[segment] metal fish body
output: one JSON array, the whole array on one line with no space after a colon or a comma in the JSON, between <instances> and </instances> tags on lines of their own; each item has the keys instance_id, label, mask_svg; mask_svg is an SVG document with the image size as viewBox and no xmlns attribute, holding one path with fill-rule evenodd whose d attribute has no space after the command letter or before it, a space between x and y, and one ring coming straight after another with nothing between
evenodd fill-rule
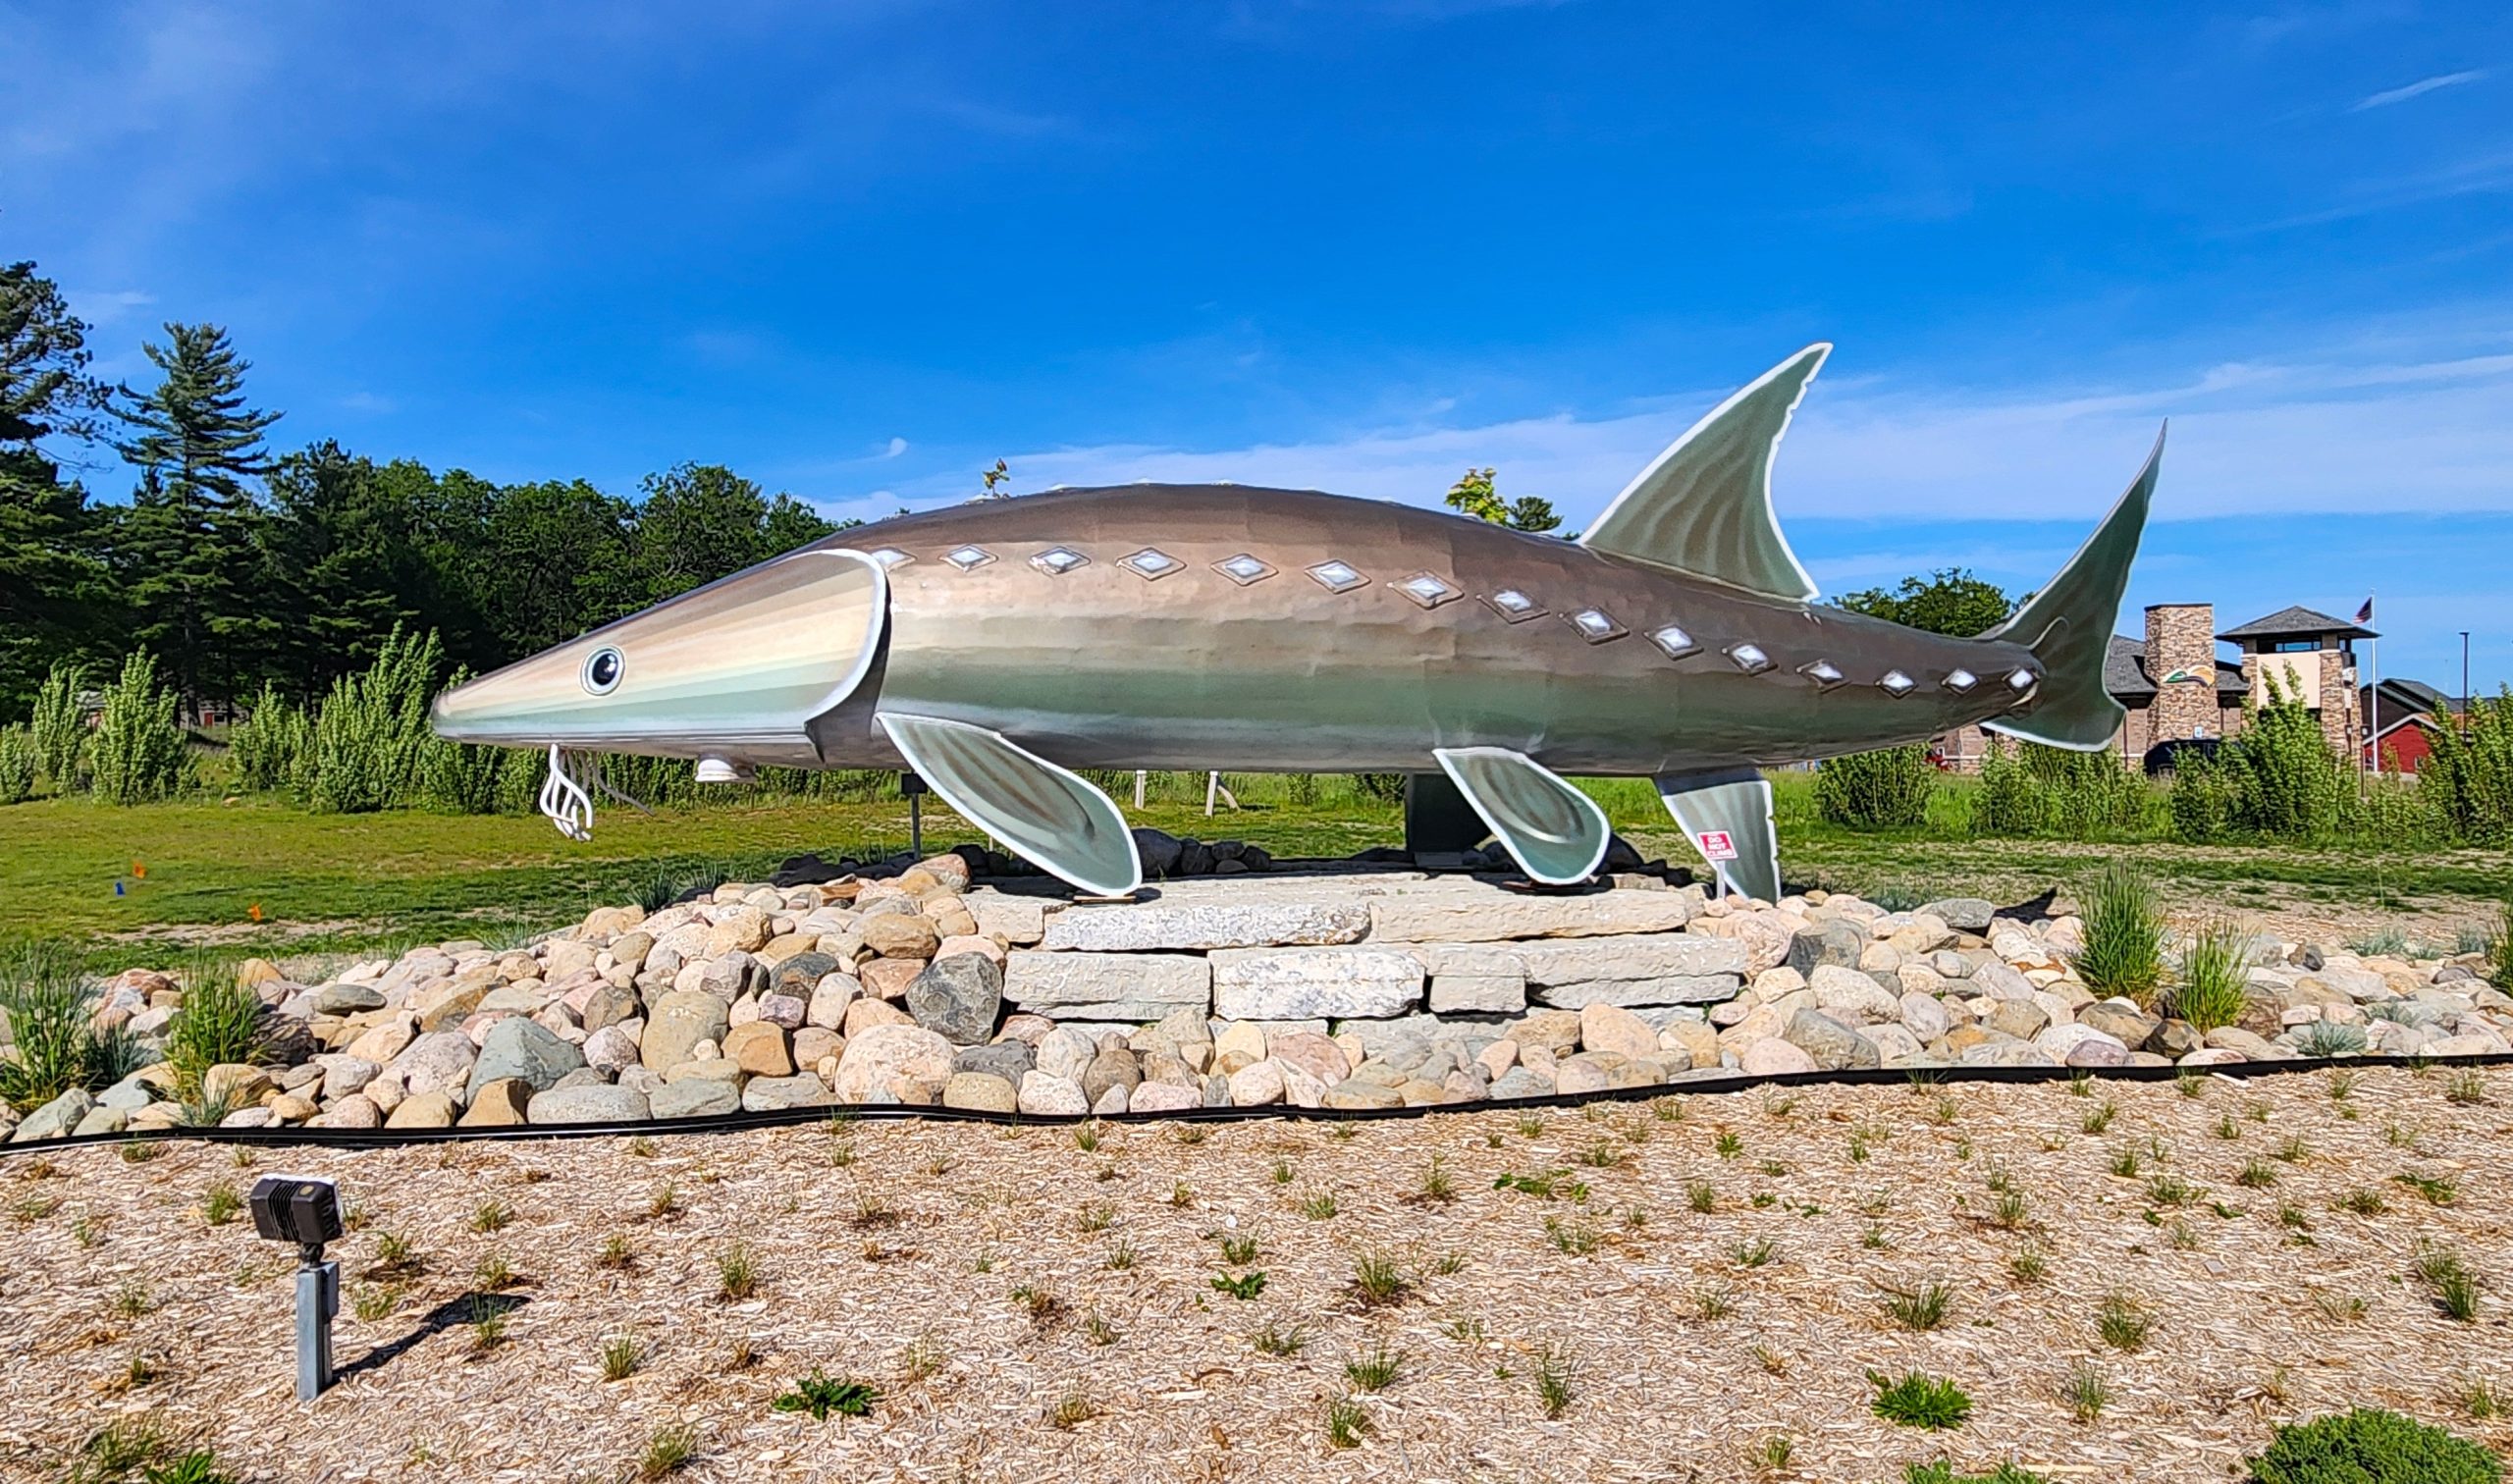
<instances>
[{"instance_id":1,"label":"metal fish body","mask_svg":"<svg viewBox=\"0 0 2513 1484\"><path fill-rule=\"evenodd\" d=\"M1132 840L1113 803L1072 768L1446 773L1503 844L1538 879L1570 882L1592 874L1607 842L1604 817L1561 773L1653 776L1679 821L1738 886L1767 899L1779 891L1767 787L1750 769L1919 740L1971 721L2072 748L2102 747L2119 721L2099 667L2156 476L2155 456L2079 556L2008 622L1978 639L1941 637L1821 605L1770 515L1769 460L1826 346L1812 346L1744 389L1679 440L1575 543L1376 501L1229 485L1133 485L975 504L861 527L695 591L445 694L435 723L447 738L552 748L556 787L569 749L698 757L704 777L741 776L752 764L918 768L954 808L1046 869L1091 890L1128 891L1141 882Z\"/></svg>"}]
</instances>

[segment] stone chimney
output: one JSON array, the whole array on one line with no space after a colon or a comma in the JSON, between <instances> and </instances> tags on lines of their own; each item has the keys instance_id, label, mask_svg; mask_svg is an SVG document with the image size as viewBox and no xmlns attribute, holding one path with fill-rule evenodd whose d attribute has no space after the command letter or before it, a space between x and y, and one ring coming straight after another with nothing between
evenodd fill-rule
<instances>
[{"instance_id":1,"label":"stone chimney","mask_svg":"<svg viewBox=\"0 0 2513 1484\"><path fill-rule=\"evenodd\" d=\"M2150 716L2150 745L2201 736L2214 737L2221 734L2221 714L2216 690L2217 660L2213 606L2208 604L2154 605L2145 610L2146 669L2157 690ZM2165 684L2165 675L2184 670L2204 678Z\"/></svg>"}]
</instances>

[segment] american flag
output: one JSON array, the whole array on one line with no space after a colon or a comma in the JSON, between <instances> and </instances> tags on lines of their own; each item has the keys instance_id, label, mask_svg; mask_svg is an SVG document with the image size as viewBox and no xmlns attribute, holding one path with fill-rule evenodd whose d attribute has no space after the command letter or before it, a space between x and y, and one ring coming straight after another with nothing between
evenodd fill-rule
<instances>
[{"instance_id":1,"label":"american flag","mask_svg":"<svg viewBox=\"0 0 2513 1484\"><path fill-rule=\"evenodd\" d=\"M2375 600L2370 595L2356 613L2354 621L2360 625L2370 624L2373 620L2375 609Z\"/></svg>"}]
</instances>

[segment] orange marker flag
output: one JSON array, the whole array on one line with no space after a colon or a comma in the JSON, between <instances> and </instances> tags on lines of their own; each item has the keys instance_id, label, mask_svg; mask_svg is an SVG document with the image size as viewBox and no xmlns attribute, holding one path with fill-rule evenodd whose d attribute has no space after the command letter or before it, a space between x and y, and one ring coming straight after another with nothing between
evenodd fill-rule
<instances>
[{"instance_id":1,"label":"orange marker flag","mask_svg":"<svg viewBox=\"0 0 2513 1484\"><path fill-rule=\"evenodd\" d=\"M263 921L263 909L259 903L253 903L248 906L248 915L251 921L257 924Z\"/></svg>"},{"instance_id":2,"label":"orange marker flag","mask_svg":"<svg viewBox=\"0 0 2513 1484\"><path fill-rule=\"evenodd\" d=\"M143 862L133 861L131 874L134 879L144 879L148 871Z\"/></svg>"}]
</instances>

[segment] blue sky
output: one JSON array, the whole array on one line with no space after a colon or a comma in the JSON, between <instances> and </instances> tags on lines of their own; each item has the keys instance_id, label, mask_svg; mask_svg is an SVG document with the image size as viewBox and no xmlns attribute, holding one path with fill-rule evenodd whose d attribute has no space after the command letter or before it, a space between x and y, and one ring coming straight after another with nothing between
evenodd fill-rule
<instances>
[{"instance_id":1,"label":"blue sky","mask_svg":"<svg viewBox=\"0 0 2513 1484\"><path fill-rule=\"evenodd\" d=\"M843 515L958 499L1001 455L1021 488L1189 474L1431 502L1470 461L1584 520L1699 410L1809 340L1840 344L1783 452L1778 503L1793 542L1829 591L1958 561L2016 588L2047 577L2172 418L2159 515L2129 602L2213 600L2227 625L2295 601L2342 613L2379 589L2383 669L2453 685L2466 627L2482 685L2513 676L2513 10L2500 5L1736 7L1405 0L1118 5L24 5L0 3L0 255L35 257L93 322L108 372L138 377L137 342L169 317L228 324L291 445L317 438L508 479L584 475L618 491L673 461L718 460Z\"/></svg>"}]
</instances>

